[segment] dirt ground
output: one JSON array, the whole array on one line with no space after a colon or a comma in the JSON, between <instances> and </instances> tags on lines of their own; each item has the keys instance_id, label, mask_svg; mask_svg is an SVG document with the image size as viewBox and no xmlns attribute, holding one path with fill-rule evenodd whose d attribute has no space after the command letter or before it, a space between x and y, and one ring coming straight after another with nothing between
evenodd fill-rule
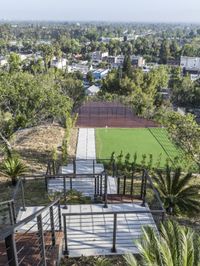
<instances>
[{"instance_id":1,"label":"dirt ground","mask_svg":"<svg viewBox=\"0 0 200 266\"><path fill-rule=\"evenodd\" d=\"M61 158L61 148L63 139L65 132L64 128L56 124L48 124L46 125L40 126L22 130L18 131L13 138L11 142L15 151L20 155L23 161L27 165L28 169L27 175L33 175L42 174L46 173L46 169L48 160L52 158L52 150L56 149L59 158ZM30 195L32 202L37 199L40 198L41 203L45 203L49 200L46 194L42 197L38 197L39 193L43 193L44 188L44 184L39 181L36 184L34 181L26 182L26 190L28 191L25 196L28 201ZM0 172L0 200L5 200L9 199L13 192L13 188L9 178L4 176ZM76 128L71 131L71 137L68 149L69 155L71 157L75 156L77 143L78 129ZM0 161L4 160L1 153L0 157Z\"/></svg>"},{"instance_id":2,"label":"dirt ground","mask_svg":"<svg viewBox=\"0 0 200 266\"><path fill-rule=\"evenodd\" d=\"M52 158L52 151L54 148L57 152L59 159L61 156L61 147L65 132L64 128L56 124L49 124L47 125L39 126L28 129L21 130L16 133L13 139L13 146L16 151L21 157L29 169L29 174L33 173L38 174L44 173L46 170L47 161ZM76 150L78 130L77 128L72 130L71 135L70 143L68 148L69 156L75 156Z\"/></svg>"},{"instance_id":3,"label":"dirt ground","mask_svg":"<svg viewBox=\"0 0 200 266\"><path fill-rule=\"evenodd\" d=\"M125 266L127 265L123 257L124 256L107 256L106 258L106 262L98 261L98 258L100 259L101 258L103 259L104 257L89 257L71 258L63 258L60 264L62 266L92 266L97 265L117 266Z\"/></svg>"}]
</instances>

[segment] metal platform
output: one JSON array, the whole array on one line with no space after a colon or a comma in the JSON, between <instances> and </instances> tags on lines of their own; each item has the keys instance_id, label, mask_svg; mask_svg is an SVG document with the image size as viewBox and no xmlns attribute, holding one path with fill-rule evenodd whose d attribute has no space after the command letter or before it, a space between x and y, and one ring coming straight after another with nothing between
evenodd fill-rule
<instances>
[{"instance_id":1,"label":"metal platform","mask_svg":"<svg viewBox=\"0 0 200 266\"><path fill-rule=\"evenodd\" d=\"M78 191L82 193L85 196L89 196L93 198L95 194L95 179L90 177L86 177L88 176L86 174L85 176L73 178L73 189ZM64 187L63 180L60 178L56 178L52 179L49 179L48 182L48 189L49 193L62 192L64 191ZM108 184L107 193L110 194L117 194L117 189L116 182L115 178L109 176L108 179ZM66 179L66 189L67 191L70 190L70 180L68 179ZM103 190L104 188L104 183L103 185Z\"/></svg>"},{"instance_id":2,"label":"metal platform","mask_svg":"<svg viewBox=\"0 0 200 266\"><path fill-rule=\"evenodd\" d=\"M66 221L68 252L71 257L87 256L124 254L130 251L135 254L139 253L136 246L136 241L140 239L142 235L142 226L151 226L157 230L152 215L149 211L148 206L142 207L140 202L136 203L124 204L109 204L107 208L103 208L103 205L75 205L69 206L67 210L61 211L68 214L70 216L66 216ZM116 245L116 252L112 253L113 241L114 219L115 212L117 214Z\"/></svg>"}]
</instances>

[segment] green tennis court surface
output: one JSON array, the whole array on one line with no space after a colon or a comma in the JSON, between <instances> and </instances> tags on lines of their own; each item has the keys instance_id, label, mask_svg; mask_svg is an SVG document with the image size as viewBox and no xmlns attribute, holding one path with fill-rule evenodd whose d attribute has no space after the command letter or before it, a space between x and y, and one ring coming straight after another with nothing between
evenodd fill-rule
<instances>
[{"instance_id":1,"label":"green tennis court surface","mask_svg":"<svg viewBox=\"0 0 200 266\"><path fill-rule=\"evenodd\" d=\"M101 128L96 130L96 151L97 159L105 159L110 158L113 151L118 156L122 150L124 156L128 153L130 153L132 162L135 153L137 153L137 163L139 164L142 160L142 155L145 154L147 155L147 163L150 154L154 155L153 156L153 165L155 165L160 157L160 167L165 166L167 157L172 160L176 157L181 157L182 153L171 141L168 137L166 130L161 128L155 128L147 129L149 128L123 129L115 129Z\"/></svg>"}]
</instances>

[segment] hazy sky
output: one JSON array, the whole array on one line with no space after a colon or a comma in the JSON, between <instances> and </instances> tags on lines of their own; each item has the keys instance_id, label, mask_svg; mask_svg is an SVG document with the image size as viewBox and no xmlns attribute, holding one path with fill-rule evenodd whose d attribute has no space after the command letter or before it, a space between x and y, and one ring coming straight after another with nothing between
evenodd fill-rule
<instances>
[{"instance_id":1,"label":"hazy sky","mask_svg":"<svg viewBox=\"0 0 200 266\"><path fill-rule=\"evenodd\" d=\"M167 22L200 22L200 0L0 0L0 19L10 19L25 20L29 19L38 20L63 20L84 21L88 20L115 21L122 21Z\"/></svg>"}]
</instances>

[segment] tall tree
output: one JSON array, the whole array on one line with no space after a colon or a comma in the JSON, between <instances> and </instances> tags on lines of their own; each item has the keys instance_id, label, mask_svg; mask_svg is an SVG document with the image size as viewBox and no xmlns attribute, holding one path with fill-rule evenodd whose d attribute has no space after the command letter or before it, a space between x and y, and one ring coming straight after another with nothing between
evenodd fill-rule
<instances>
[{"instance_id":1,"label":"tall tree","mask_svg":"<svg viewBox=\"0 0 200 266\"><path fill-rule=\"evenodd\" d=\"M72 102L72 111L75 111L77 107L79 107L83 101L85 96L85 93L83 85L81 80L76 79L70 76L67 76L62 80L60 86L61 84L61 88L63 95L64 95L70 98Z\"/></svg>"},{"instance_id":2,"label":"tall tree","mask_svg":"<svg viewBox=\"0 0 200 266\"><path fill-rule=\"evenodd\" d=\"M200 127L197 123L194 115L190 114L183 115L176 112L170 112L165 115L164 122L164 124L166 127L172 140L176 143L176 145L183 149L183 150L188 156L190 158L196 162L200 170Z\"/></svg>"},{"instance_id":3,"label":"tall tree","mask_svg":"<svg viewBox=\"0 0 200 266\"><path fill-rule=\"evenodd\" d=\"M20 69L21 62L20 57L19 55L15 53L11 53L8 60L9 66L9 72L11 73L19 71Z\"/></svg>"},{"instance_id":4,"label":"tall tree","mask_svg":"<svg viewBox=\"0 0 200 266\"><path fill-rule=\"evenodd\" d=\"M52 45L44 44L42 45L38 48L42 51L44 59L46 72L48 69L49 67L50 69L51 61L52 59L54 54L54 50Z\"/></svg>"},{"instance_id":5,"label":"tall tree","mask_svg":"<svg viewBox=\"0 0 200 266\"><path fill-rule=\"evenodd\" d=\"M131 78L133 70L133 68L131 62L130 56L128 55L129 56L125 56L125 57L122 70L123 70L123 73L130 78Z\"/></svg>"},{"instance_id":6,"label":"tall tree","mask_svg":"<svg viewBox=\"0 0 200 266\"><path fill-rule=\"evenodd\" d=\"M48 74L42 75L34 76L28 73L23 73L19 72L11 75L7 73L1 76L0 77L0 107L2 115L1 114L2 119L0 119L1 124L3 125L0 130L2 134L6 139L10 137L14 131L20 128L24 128L30 126L36 125L40 123L49 119L58 119L59 122L64 118L66 113L71 107L71 105L69 97L60 92L60 88L56 83L53 76Z\"/></svg>"},{"instance_id":7,"label":"tall tree","mask_svg":"<svg viewBox=\"0 0 200 266\"><path fill-rule=\"evenodd\" d=\"M167 64L168 60L170 56L170 50L168 41L165 39L164 39L161 44L159 58L160 56L160 63L165 64Z\"/></svg>"}]
</instances>

